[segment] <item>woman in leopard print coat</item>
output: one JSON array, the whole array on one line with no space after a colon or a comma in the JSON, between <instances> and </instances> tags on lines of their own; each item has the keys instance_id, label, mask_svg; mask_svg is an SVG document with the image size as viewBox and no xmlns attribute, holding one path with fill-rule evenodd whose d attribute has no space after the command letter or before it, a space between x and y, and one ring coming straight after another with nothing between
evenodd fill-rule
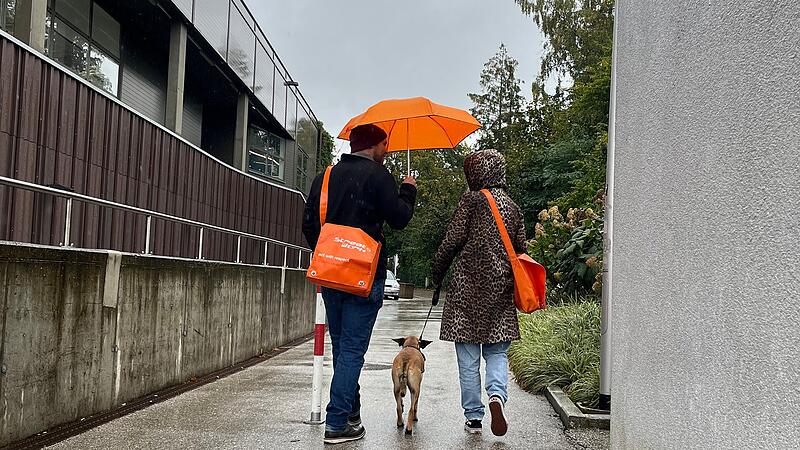
<instances>
[{"instance_id":1,"label":"woman in leopard print coat","mask_svg":"<svg viewBox=\"0 0 800 450\"><path fill-rule=\"evenodd\" d=\"M465 428L472 433L480 430L484 409L481 399L480 361L481 353L486 361L486 388L492 413L492 431L505 433L505 420L502 409L507 397L507 351L511 341L520 338L514 298L513 274L508 256L487 200L480 190L487 189L492 193L516 251L524 252L526 238L523 218L520 210L507 193L504 156L494 150L474 152L465 159L464 170L470 191L463 195L450 223L444 240L432 262L432 274L435 285L440 286L450 265L457 256L453 279L448 290L442 317L440 339L455 342L460 374L463 407L467 421Z\"/></svg>"}]
</instances>

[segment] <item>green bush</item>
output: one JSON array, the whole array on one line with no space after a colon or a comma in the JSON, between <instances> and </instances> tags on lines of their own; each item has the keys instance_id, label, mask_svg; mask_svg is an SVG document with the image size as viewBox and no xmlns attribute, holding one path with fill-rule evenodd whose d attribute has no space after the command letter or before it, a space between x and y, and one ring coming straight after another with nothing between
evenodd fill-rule
<instances>
[{"instance_id":1,"label":"green bush","mask_svg":"<svg viewBox=\"0 0 800 450\"><path fill-rule=\"evenodd\" d=\"M538 216L539 221L535 226L535 239L529 242L529 254L545 266L551 291L576 295L590 295L599 293L602 287L601 280L603 249L603 219L590 208L570 208L564 217L557 206L541 211Z\"/></svg>"},{"instance_id":2,"label":"green bush","mask_svg":"<svg viewBox=\"0 0 800 450\"><path fill-rule=\"evenodd\" d=\"M537 393L552 385L561 386L572 400L595 408L598 404L599 388L600 304L592 299L574 299L570 302L552 306L529 315L519 315L521 340L513 343L509 351L509 359L510 367L519 385L526 391Z\"/></svg>"}]
</instances>

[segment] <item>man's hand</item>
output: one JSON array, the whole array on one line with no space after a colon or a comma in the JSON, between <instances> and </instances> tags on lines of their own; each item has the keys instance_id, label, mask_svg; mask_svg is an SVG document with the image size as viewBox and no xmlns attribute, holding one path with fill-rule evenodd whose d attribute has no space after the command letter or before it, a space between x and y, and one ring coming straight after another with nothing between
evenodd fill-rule
<instances>
[{"instance_id":1,"label":"man's hand","mask_svg":"<svg viewBox=\"0 0 800 450\"><path fill-rule=\"evenodd\" d=\"M417 187L417 183L415 179L413 177L409 176L408 176L403 180L402 184L409 184L415 187Z\"/></svg>"}]
</instances>

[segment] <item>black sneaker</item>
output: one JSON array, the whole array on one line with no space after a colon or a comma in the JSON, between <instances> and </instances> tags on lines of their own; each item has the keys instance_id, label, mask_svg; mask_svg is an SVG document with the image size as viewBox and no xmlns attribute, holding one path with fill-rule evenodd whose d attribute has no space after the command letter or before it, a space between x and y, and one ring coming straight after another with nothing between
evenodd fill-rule
<instances>
[{"instance_id":1,"label":"black sneaker","mask_svg":"<svg viewBox=\"0 0 800 450\"><path fill-rule=\"evenodd\" d=\"M468 420L465 422L464 429L468 432L472 434L482 433L482 427L481 420L474 419L472 420Z\"/></svg>"},{"instance_id":2,"label":"black sneaker","mask_svg":"<svg viewBox=\"0 0 800 450\"><path fill-rule=\"evenodd\" d=\"M361 425L354 427L349 425L342 431L325 431L324 440L324 444L337 444L362 439L365 435L365 429Z\"/></svg>"},{"instance_id":3,"label":"black sneaker","mask_svg":"<svg viewBox=\"0 0 800 450\"><path fill-rule=\"evenodd\" d=\"M489 407L491 414L491 429L493 434L497 436L502 436L506 434L508 426L504 411L504 404L500 397L494 396L490 398Z\"/></svg>"},{"instance_id":4,"label":"black sneaker","mask_svg":"<svg viewBox=\"0 0 800 450\"><path fill-rule=\"evenodd\" d=\"M354 427L358 427L362 425L361 416L360 418L360 413L357 413L352 415L348 416L348 425Z\"/></svg>"}]
</instances>

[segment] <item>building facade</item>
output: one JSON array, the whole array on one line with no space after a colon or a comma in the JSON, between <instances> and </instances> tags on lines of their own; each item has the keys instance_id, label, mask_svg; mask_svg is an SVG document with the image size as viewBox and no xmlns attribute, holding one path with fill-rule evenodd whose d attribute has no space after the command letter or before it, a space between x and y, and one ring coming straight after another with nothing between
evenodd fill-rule
<instances>
[{"instance_id":1,"label":"building facade","mask_svg":"<svg viewBox=\"0 0 800 450\"><path fill-rule=\"evenodd\" d=\"M800 348L797 344L800 270L797 254L797 231L800 225L800 4L794 1L759 1L719 2L618 0L616 6L616 105L614 159L613 273L610 328L613 352L611 442L614 449L782 449L797 448L800 438L798 376L800 372Z\"/></svg>"},{"instance_id":2,"label":"building facade","mask_svg":"<svg viewBox=\"0 0 800 450\"><path fill-rule=\"evenodd\" d=\"M122 1L116 0L0 0L1 81L0 88L0 173L5 176L65 189L302 245L300 225L304 196L316 171L320 134L314 113L242 0ZM0 239L58 245L58 229L63 221L63 201L0 187L0 208L9 213L0 218ZM135 250L141 243L125 240L128 235L140 236L141 218L123 218L124 214L82 206L76 213L80 226L77 246ZM191 255L197 231L182 233L178 225L160 224L162 235L155 235L157 249L172 257ZM209 259L230 259L229 237L218 236L207 250ZM32 209L35 218L31 226L11 212L21 207ZM254 243L243 250L253 259L262 252Z\"/></svg>"}]
</instances>

